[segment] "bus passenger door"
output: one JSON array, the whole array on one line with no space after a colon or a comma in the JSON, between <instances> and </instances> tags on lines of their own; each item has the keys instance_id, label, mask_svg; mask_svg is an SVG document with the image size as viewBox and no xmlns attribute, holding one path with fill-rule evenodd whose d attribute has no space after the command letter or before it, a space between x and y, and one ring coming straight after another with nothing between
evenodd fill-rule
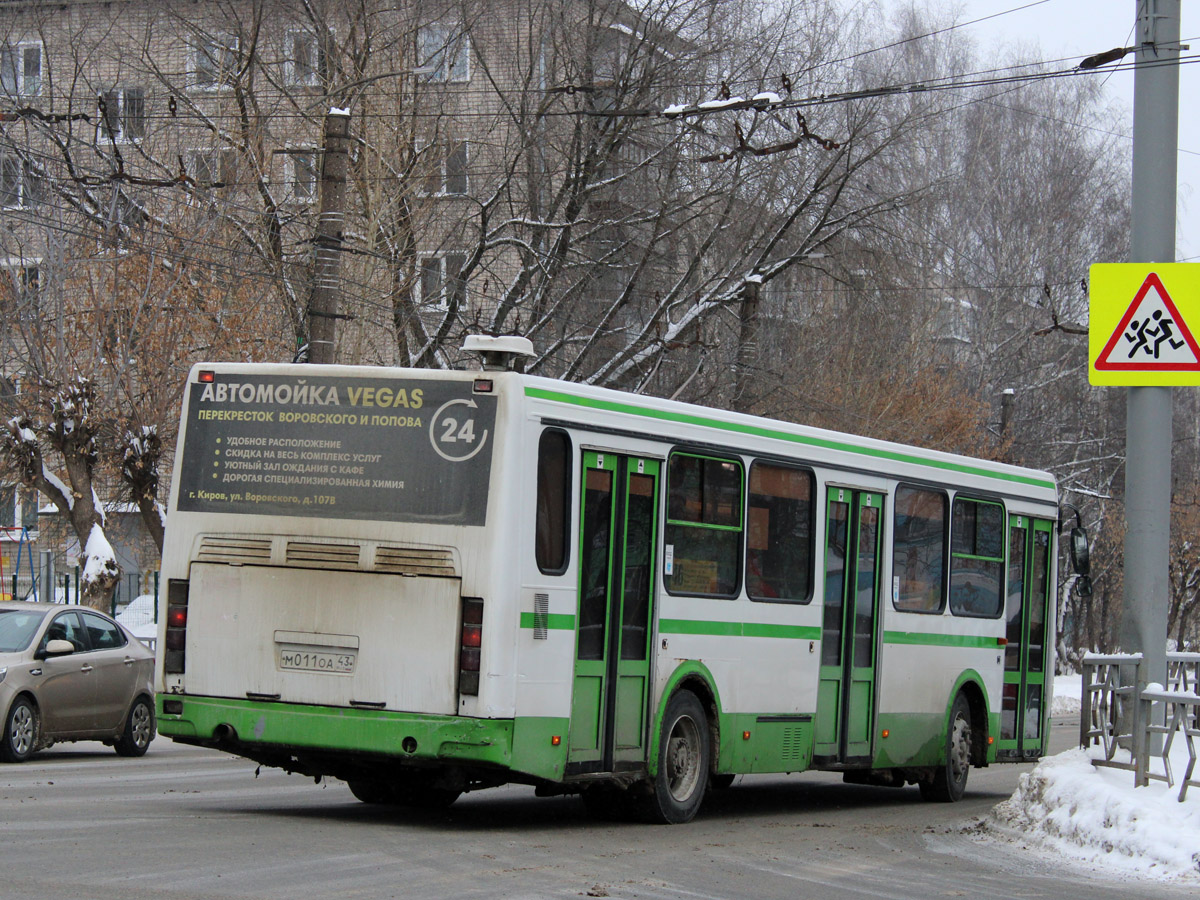
<instances>
[{"instance_id":1,"label":"bus passenger door","mask_svg":"<svg viewBox=\"0 0 1200 900\"><path fill-rule=\"evenodd\" d=\"M1040 758L1044 752L1046 667L1049 657L1047 643L1051 593L1050 577L1053 522L1015 515L1010 517L1010 533L1006 606L1006 637L1001 725L997 746L997 757L1004 759Z\"/></svg>"},{"instance_id":2,"label":"bus passenger door","mask_svg":"<svg viewBox=\"0 0 1200 900\"><path fill-rule=\"evenodd\" d=\"M883 494L846 488L830 488L827 502L826 563L822 638L814 761L818 765L870 763L873 737L879 591L879 564Z\"/></svg>"},{"instance_id":3,"label":"bus passenger door","mask_svg":"<svg viewBox=\"0 0 1200 900\"><path fill-rule=\"evenodd\" d=\"M606 453L584 452L583 472L578 625L567 774L612 771L641 765L645 760L650 678L649 646L654 599L655 550L657 531L657 494L660 466L658 461Z\"/></svg>"}]
</instances>

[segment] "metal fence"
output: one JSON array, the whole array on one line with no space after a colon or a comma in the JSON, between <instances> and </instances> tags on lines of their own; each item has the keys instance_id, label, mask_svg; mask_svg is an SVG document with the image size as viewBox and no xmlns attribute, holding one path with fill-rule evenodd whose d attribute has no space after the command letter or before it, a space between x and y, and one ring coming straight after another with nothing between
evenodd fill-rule
<instances>
[{"instance_id":1,"label":"metal fence","mask_svg":"<svg viewBox=\"0 0 1200 900\"><path fill-rule=\"evenodd\" d=\"M1103 746L1104 758L1092 760L1094 765L1133 771L1136 786L1147 786L1151 780L1163 781L1172 787L1179 783L1179 802L1185 801L1188 786L1200 787L1200 780L1195 779L1197 755L1195 740L1200 734L1200 653L1167 653L1167 684L1139 687L1139 671L1144 662L1142 654L1086 655L1082 663L1083 701L1081 705L1080 746ZM1173 770L1170 758L1176 740L1185 741L1188 760L1184 772L1178 775ZM1128 762L1118 751L1129 751Z\"/></svg>"}]
</instances>

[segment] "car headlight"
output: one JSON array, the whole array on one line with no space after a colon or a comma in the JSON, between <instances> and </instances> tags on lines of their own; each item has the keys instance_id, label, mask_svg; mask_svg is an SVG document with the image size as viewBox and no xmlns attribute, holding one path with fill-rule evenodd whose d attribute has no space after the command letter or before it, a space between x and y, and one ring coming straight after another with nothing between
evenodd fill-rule
<instances>
[{"instance_id":1,"label":"car headlight","mask_svg":"<svg viewBox=\"0 0 1200 900\"><path fill-rule=\"evenodd\" d=\"M6 675L7 671L7 667L0 667L0 683L2 683Z\"/></svg>"}]
</instances>

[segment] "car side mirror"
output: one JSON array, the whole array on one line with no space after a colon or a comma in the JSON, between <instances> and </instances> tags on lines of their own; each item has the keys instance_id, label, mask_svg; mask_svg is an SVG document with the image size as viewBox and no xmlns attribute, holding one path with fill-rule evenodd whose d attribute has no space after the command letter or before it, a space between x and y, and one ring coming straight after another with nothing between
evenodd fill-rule
<instances>
[{"instance_id":1,"label":"car side mirror","mask_svg":"<svg viewBox=\"0 0 1200 900\"><path fill-rule=\"evenodd\" d=\"M1077 526L1070 531L1070 557L1073 571L1080 576L1088 576L1090 572L1090 552L1087 533L1084 528Z\"/></svg>"},{"instance_id":2,"label":"car side mirror","mask_svg":"<svg viewBox=\"0 0 1200 900\"><path fill-rule=\"evenodd\" d=\"M36 656L39 659L65 655L75 652L75 647L70 641L61 639L52 639L46 643L45 647L39 650Z\"/></svg>"}]
</instances>

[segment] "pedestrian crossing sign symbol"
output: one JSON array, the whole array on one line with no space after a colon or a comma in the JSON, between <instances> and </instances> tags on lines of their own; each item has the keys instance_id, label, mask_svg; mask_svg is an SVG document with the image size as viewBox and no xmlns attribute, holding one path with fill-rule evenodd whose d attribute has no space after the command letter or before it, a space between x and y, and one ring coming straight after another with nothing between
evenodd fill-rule
<instances>
[{"instance_id":1,"label":"pedestrian crossing sign symbol","mask_svg":"<svg viewBox=\"0 0 1200 900\"><path fill-rule=\"evenodd\" d=\"M1094 264L1090 269L1089 378L1092 385L1142 386L1169 386L1200 385L1200 350L1189 322L1200 325L1200 265L1184 263L1158 264L1129 263L1125 264Z\"/></svg>"}]
</instances>

